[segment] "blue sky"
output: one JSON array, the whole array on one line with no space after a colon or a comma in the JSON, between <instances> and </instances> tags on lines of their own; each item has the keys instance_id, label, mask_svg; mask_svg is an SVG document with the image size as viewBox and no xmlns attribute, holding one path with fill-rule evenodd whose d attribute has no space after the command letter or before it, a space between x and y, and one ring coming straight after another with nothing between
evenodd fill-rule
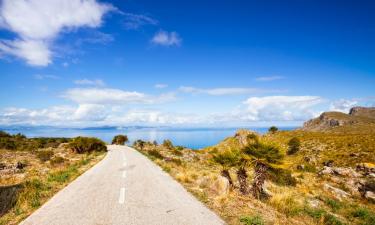
<instances>
[{"instance_id":1,"label":"blue sky","mask_svg":"<svg viewBox=\"0 0 375 225\"><path fill-rule=\"evenodd\" d=\"M155 1L35 0L2 0L0 12L0 125L46 125L69 126L125 125L224 126L295 125L329 110L346 112L350 107L357 105L373 106L375 101L374 85L375 81L375 1L247 1L159 1Z\"/></svg>"}]
</instances>

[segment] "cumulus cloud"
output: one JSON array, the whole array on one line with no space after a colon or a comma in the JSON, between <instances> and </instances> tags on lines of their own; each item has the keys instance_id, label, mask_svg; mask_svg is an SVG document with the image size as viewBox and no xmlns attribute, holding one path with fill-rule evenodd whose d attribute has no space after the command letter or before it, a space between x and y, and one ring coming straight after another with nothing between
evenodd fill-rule
<instances>
[{"instance_id":1,"label":"cumulus cloud","mask_svg":"<svg viewBox=\"0 0 375 225\"><path fill-rule=\"evenodd\" d=\"M92 80L88 79L83 79L79 80L75 80L74 83L74 84L79 85L100 86L105 86L105 82L103 80L99 79Z\"/></svg>"},{"instance_id":2,"label":"cumulus cloud","mask_svg":"<svg viewBox=\"0 0 375 225\"><path fill-rule=\"evenodd\" d=\"M168 46L180 46L182 42L182 40L179 36L178 33L174 32L161 31L157 32L151 40L152 43L157 45Z\"/></svg>"},{"instance_id":3,"label":"cumulus cloud","mask_svg":"<svg viewBox=\"0 0 375 225\"><path fill-rule=\"evenodd\" d=\"M175 95L172 93L163 94L158 96L153 96L138 92L134 91L126 91L118 89L102 88L75 88L69 89L62 95L66 98L80 104L106 104L104 105L127 104L131 103L136 104L154 104L167 102L175 100Z\"/></svg>"},{"instance_id":4,"label":"cumulus cloud","mask_svg":"<svg viewBox=\"0 0 375 225\"><path fill-rule=\"evenodd\" d=\"M320 104L324 102L324 99L318 96L267 96L263 97L251 97L242 103L245 107L245 112L240 112L235 114L242 120L247 121L302 121L310 118L316 116L319 112L316 111L315 107Z\"/></svg>"},{"instance_id":5,"label":"cumulus cloud","mask_svg":"<svg viewBox=\"0 0 375 225\"><path fill-rule=\"evenodd\" d=\"M253 93L269 93L282 92L282 90L271 90L255 88L239 88L235 87L231 88L218 88L206 89L193 87L187 86L181 86L178 90L185 93L198 94L206 94L215 96L232 95L255 94Z\"/></svg>"},{"instance_id":6,"label":"cumulus cloud","mask_svg":"<svg viewBox=\"0 0 375 225\"><path fill-rule=\"evenodd\" d=\"M284 79L286 77L280 76L260 76L262 77L258 77L254 80L259 81L265 82L269 81L272 81Z\"/></svg>"},{"instance_id":7,"label":"cumulus cloud","mask_svg":"<svg viewBox=\"0 0 375 225\"><path fill-rule=\"evenodd\" d=\"M38 66L45 66L51 63L53 54L50 49L54 39L62 32L67 32L80 27L88 27L95 28L101 25L103 15L114 8L109 4L100 3L95 0L3 0L0 9L0 15L1 27L17 34L19 36L14 40L2 40L0 43L0 51L6 54L18 57L25 60L29 65Z\"/></svg>"}]
</instances>

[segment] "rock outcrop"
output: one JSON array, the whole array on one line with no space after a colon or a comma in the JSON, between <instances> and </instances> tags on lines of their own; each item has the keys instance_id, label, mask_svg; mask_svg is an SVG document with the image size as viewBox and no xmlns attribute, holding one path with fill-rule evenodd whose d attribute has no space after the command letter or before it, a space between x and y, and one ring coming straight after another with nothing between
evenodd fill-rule
<instances>
[{"instance_id":1,"label":"rock outcrop","mask_svg":"<svg viewBox=\"0 0 375 225\"><path fill-rule=\"evenodd\" d=\"M350 109L349 114L349 115L354 116L359 116L368 118L375 119L375 107L354 107Z\"/></svg>"},{"instance_id":2,"label":"rock outcrop","mask_svg":"<svg viewBox=\"0 0 375 225\"><path fill-rule=\"evenodd\" d=\"M341 112L324 112L318 117L305 122L301 130L316 131L323 131L331 129L337 127L354 125L358 124L375 123L375 107L368 108L364 107L355 107L350 110L349 115Z\"/></svg>"}]
</instances>

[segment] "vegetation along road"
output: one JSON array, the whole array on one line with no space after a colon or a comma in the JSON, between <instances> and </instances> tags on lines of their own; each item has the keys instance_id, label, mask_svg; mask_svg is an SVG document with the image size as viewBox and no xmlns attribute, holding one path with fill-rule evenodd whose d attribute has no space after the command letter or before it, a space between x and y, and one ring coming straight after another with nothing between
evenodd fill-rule
<instances>
[{"instance_id":1,"label":"vegetation along road","mask_svg":"<svg viewBox=\"0 0 375 225\"><path fill-rule=\"evenodd\" d=\"M198 201L174 180L141 154L133 149L125 146L110 145L108 154L104 159L57 194L37 211L20 224L27 225L34 224L43 225L78 224L82 225L89 224L130 224L134 225L143 224L174 224L195 225L203 224L208 225L225 224L220 218Z\"/></svg>"}]
</instances>

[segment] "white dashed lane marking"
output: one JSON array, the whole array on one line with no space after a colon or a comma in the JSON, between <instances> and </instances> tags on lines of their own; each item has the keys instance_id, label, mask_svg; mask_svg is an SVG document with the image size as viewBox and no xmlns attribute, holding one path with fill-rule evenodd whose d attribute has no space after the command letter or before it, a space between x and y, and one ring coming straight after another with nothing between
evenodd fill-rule
<instances>
[{"instance_id":1,"label":"white dashed lane marking","mask_svg":"<svg viewBox=\"0 0 375 225\"><path fill-rule=\"evenodd\" d=\"M121 188L120 190L119 203L120 204L124 204L125 200L125 188Z\"/></svg>"}]
</instances>

